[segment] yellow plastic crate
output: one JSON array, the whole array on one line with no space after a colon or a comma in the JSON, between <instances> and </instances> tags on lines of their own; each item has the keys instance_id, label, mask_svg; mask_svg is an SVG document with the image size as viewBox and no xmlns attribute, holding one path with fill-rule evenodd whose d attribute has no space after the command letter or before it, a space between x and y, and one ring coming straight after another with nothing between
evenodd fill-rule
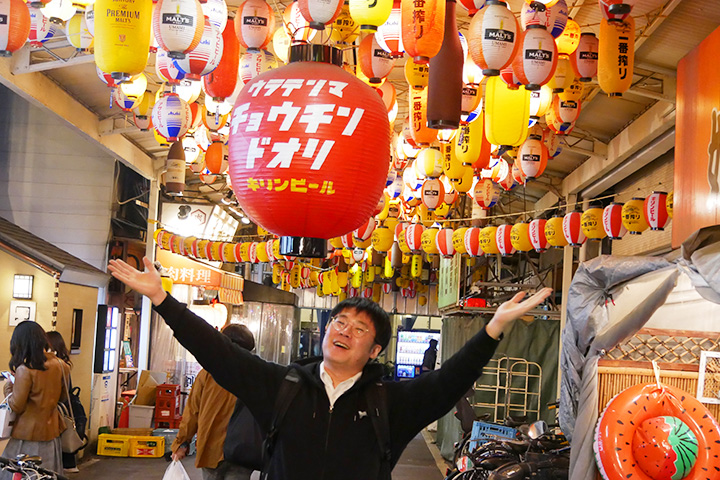
<instances>
[{"instance_id":1,"label":"yellow plastic crate","mask_svg":"<svg viewBox=\"0 0 720 480\"><path fill-rule=\"evenodd\" d=\"M161 436L131 436L129 442L129 456L139 458L155 458L162 457L165 452L165 438Z\"/></svg>"},{"instance_id":2,"label":"yellow plastic crate","mask_svg":"<svg viewBox=\"0 0 720 480\"><path fill-rule=\"evenodd\" d=\"M128 456L130 441L131 437L126 435L104 434L100 434L98 438L98 443L97 454L107 456L124 457Z\"/></svg>"}]
</instances>

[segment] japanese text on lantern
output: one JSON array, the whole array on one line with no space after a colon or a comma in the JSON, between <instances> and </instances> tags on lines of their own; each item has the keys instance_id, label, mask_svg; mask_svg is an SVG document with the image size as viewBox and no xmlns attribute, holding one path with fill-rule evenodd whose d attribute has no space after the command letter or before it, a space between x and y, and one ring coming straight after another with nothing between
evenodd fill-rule
<instances>
[{"instance_id":1,"label":"japanese text on lantern","mask_svg":"<svg viewBox=\"0 0 720 480\"><path fill-rule=\"evenodd\" d=\"M620 79L625 79L627 75L627 69L629 60L628 53L628 43L629 37L625 36L620 36L619 38L618 51L619 49L618 62L618 68L620 76Z\"/></svg>"},{"instance_id":2,"label":"japanese text on lantern","mask_svg":"<svg viewBox=\"0 0 720 480\"><path fill-rule=\"evenodd\" d=\"M309 170L320 170L335 144L335 140L324 138L313 138L312 134L318 134L319 126L342 123L340 135L351 136L361 122L365 110L361 108L352 108L342 105L343 91L348 84L345 82L322 80L286 79L273 79L266 81L257 81L250 86L248 93L255 97L263 97L267 106L264 111L251 111L251 103L244 103L235 108L231 122L231 130L233 135L240 133L249 144L246 160L245 169L255 169L255 162L263 160L267 152L269 157L274 154L264 168L290 168L293 159L299 152L302 158L313 160ZM334 103L297 105L292 100L282 100L297 92L308 98L317 97L324 89L339 100ZM261 124L266 124L275 123L279 132L299 131L300 136L287 138L286 141L277 141L268 136L253 136L253 132L259 132ZM284 190L283 183L276 185L274 180L264 185L269 189ZM330 188L325 181L324 190Z\"/></svg>"},{"instance_id":3,"label":"japanese text on lantern","mask_svg":"<svg viewBox=\"0 0 720 480\"><path fill-rule=\"evenodd\" d=\"M321 194L331 195L335 193L333 186L333 181L326 180L321 183L317 182L308 182L307 179L298 179L294 178L288 179L284 178L268 179L257 179L252 177L247 179L247 185L248 189L255 191L262 188L272 191L281 192L287 190L298 193L308 193L308 191L316 190Z\"/></svg>"}]
</instances>

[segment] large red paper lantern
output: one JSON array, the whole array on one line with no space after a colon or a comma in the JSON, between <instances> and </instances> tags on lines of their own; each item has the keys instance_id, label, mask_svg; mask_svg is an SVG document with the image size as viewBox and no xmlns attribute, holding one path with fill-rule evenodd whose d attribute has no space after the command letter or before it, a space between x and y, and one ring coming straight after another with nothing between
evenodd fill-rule
<instances>
[{"instance_id":1,"label":"large red paper lantern","mask_svg":"<svg viewBox=\"0 0 720 480\"><path fill-rule=\"evenodd\" d=\"M570 56L571 65L576 75L581 82L587 82L591 81L593 77L597 75L598 65L598 57L599 41L594 33L587 32L581 34L578 46L574 52Z\"/></svg>"},{"instance_id":2,"label":"large red paper lantern","mask_svg":"<svg viewBox=\"0 0 720 480\"><path fill-rule=\"evenodd\" d=\"M264 48L271 41L275 28L275 15L271 6L263 0L247 0L239 5L234 21L235 25L235 32L240 44L250 50L258 50Z\"/></svg>"},{"instance_id":3,"label":"large red paper lantern","mask_svg":"<svg viewBox=\"0 0 720 480\"><path fill-rule=\"evenodd\" d=\"M176 59L183 59L187 53L196 48L200 42L203 34L205 19L199 0L159 0L154 4L152 25L154 35L159 47L167 51L169 56Z\"/></svg>"},{"instance_id":4,"label":"large red paper lantern","mask_svg":"<svg viewBox=\"0 0 720 480\"><path fill-rule=\"evenodd\" d=\"M508 256L514 254L516 250L512 243L511 235L513 226L508 224L504 224L497 227L496 234L496 242L499 253L503 256Z\"/></svg>"},{"instance_id":5,"label":"large red paper lantern","mask_svg":"<svg viewBox=\"0 0 720 480\"><path fill-rule=\"evenodd\" d=\"M483 75L490 76L498 76L501 70L509 65L515 56L518 45L516 37L520 29L517 21L505 2L497 0L488 0L485 7L480 10L478 14L473 17L468 28L468 40L469 52L473 60L483 71Z\"/></svg>"},{"instance_id":6,"label":"large red paper lantern","mask_svg":"<svg viewBox=\"0 0 720 480\"><path fill-rule=\"evenodd\" d=\"M557 64L557 47L551 34L544 28L538 25L528 26L528 29L520 34L518 40L518 51L512 63L513 70L518 77L528 90L537 90L552 78Z\"/></svg>"},{"instance_id":7,"label":"large red paper lantern","mask_svg":"<svg viewBox=\"0 0 720 480\"><path fill-rule=\"evenodd\" d=\"M207 20L203 25L201 42L191 51L187 52L183 58L175 60L175 64L177 68L184 72L187 79L196 81L201 79L201 77L210 73L218 66L223 54L223 43L222 32L214 25Z\"/></svg>"},{"instance_id":8,"label":"large red paper lantern","mask_svg":"<svg viewBox=\"0 0 720 480\"><path fill-rule=\"evenodd\" d=\"M654 192L645 199L644 204L645 217L651 230L658 230L662 231L669 221L670 219L666 204L667 196L667 192L658 192Z\"/></svg>"},{"instance_id":9,"label":"large red paper lantern","mask_svg":"<svg viewBox=\"0 0 720 480\"><path fill-rule=\"evenodd\" d=\"M4 17L5 21L0 26L0 56L5 57L9 56L23 46L29 35L31 24L29 11L25 4L22 0L0 0L0 19Z\"/></svg>"},{"instance_id":10,"label":"large red paper lantern","mask_svg":"<svg viewBox=\"0 0 720 480\"><path fill-rule=\"evenodd\" d=\"M455 249L453 245L452 238L454 233L452 229L448 228L442 228L437 234L435 238L436 245L437 249L443 257L448 258L452 257L455 253Z\"/></svg>"},{"instance_id":11,"label":"large red paper lantern","mask_svg":"<svg viewBox=\"0 0 720 480\"><path fill-rule=\"evenodd\" d=\"M574 211L568 213L563 217L562 226L563 234L569 245L576 247L582 246L585 242L587 238L581 227L581 223L582 211Z\"/></svg>"},{"instance_id":12,"label":"large red paper lantern","mask_svg":"<svg viewBox=\"0 0 720 480\"><path fill-rule=\"evenodd\" d=\"M230 153L230 172L235 193L242 208L256 223L281 236L281 254L300 255L300 243L314 251L301 256L325 256L326 239L351 231L363 224L374 211L385 185L390 148L390 129L386 109L380 97L367 85L341 68L326 63L297 61L257 76L245 86L238 97L232 116L229 141ZM315 45L292 47L294 52L311 52L341 58L337 51L328 47ZM305 237L324 240L318 241L292 239L286 237ZM348 157L363 159L357 162L347 162Z\"/></svg>"},{"instance_id":13,"label":"large red paper lantern","mask_svg":"<svg viewBox=\"0 0 720 480\"><path fill-rule=\"evenodd\" d=\"M234 22L226 22L222 35L223 48L221 57L218 65L213 71L203 77L203 82L206 95L210 96L216 101L220 101L231 96L236 88L238 78L239 56L239 45L234 26Z\"/></svg>"},{"instance_id":14,"label":"large red paper lantern","mask_svg":"<svg viewBox=\"0 0 720 480\"><path fill-rule=\"evenodd\" d=\"M614 202L604 208L603 212L602 221L603 227L608 237L613 240L619 240L628 232L622 221L622 210L623 204Z\"/></svg>"},{"instance_id":15,"label":"large red paper lantern","mask_svg":"<svg viewBox=\"0 0 720 480\"><path fill-rule=\"evenodd\" d=\"M407 0L401 0L402 41L406 53L418 63L426 63L439 52L443 40L445 17L445 0L425 0L421 1Z\"/></svg>"},{"instance_id":16,"label":"large red paper lantern","mask_svg":"<svg viewBox=\"0 0 720 480\"><path fill-rule=\"evenodd\" d=\"M535 251L540 253L546 251L549 245L547 239L545 235L545 231L546 219L535 219L530 222L529 229L529 235L530 241Z\"/></svg>"}]
</instances>

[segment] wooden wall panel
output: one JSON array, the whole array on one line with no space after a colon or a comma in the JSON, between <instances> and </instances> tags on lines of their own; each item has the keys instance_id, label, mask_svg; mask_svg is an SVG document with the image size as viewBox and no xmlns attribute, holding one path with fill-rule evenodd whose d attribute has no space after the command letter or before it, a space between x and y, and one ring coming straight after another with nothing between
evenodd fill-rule
<instances>
[{"instance_id":1,"label":"wooden wall panel","mask_svg":"<svg viewBox=\"0 0 720 480\"><path fill-rule=\"evenodd\" d=\"M720 76L720 64L717 60L717 53L720 49L720 27L678 63L677 92L675 185L672 247L677 247L691 234L699 228L720 223L720 91L717 87L717 80Z\"/></svg>"}]
</instances>

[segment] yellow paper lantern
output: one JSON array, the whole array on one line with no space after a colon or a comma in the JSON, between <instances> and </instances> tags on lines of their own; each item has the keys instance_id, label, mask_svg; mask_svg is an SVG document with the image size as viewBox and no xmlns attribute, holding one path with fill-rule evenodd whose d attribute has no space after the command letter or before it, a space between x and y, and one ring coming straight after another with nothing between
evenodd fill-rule
<instances>
[{"instance_id":1,"label":"yellow paper lantern","mask_svg":"<svg viewBox=\"0 0 720 480\"><path fill-rule=\"evenodd\" d=\"M376 228L373 232L371 237L372 245L375 250L379 252L387 252L392 246L394 239L393 229L391 229L383 225Z\"/></svg>"},{"instance_id":2,"label":"yellow paper lantern","mask_svg":"<svg viewBox=\"0 0 720 480\"><path fill-rule=\"evenodd\" d=\"M610 22L603 18L600 25L598 60L598 83L602 90L610 96L620 96L631 87L633 78L635 41L635 20L629 16L623 21L614 20Z\"/></svg>"},{"instance_id":3,"label":"yellow paper lantern","mask_svg":"<svg viewBox=\"0 0 720 480\"><path fill-rule=\"evenodd\" d=\"M116 80L128 78L143 72L147 63L151 39L151 29L153 6L152 0L97 0L94 9L94 37L95 60L97 67L104 72L108 72Z\"/></svg>"},{"instance_id":4,"label":"yellow paper lantern","mask_svg":"<svg viewBox=\"0 0 720 480\"><path fill-rule=\"evenodd\" d=\"M512 225L510 236L510 240L513 247L518 251L526 252L533 249L529 234L529 223L522 222Z\"/></svg>"},{"instance_id":5,"label":"yellow paper lantern","mask_svg":"<svg viewBox=\"0 0 720 480\"><path fill-rule=\"evenodd\" d=\"M386 22L390 16L393 5L393 0L349 0L349 13L353 20L360 25L360 31L375 32L379 26Z\"/></svg>"},{"instance_id":6,"label":"yellow paper lantern","mask_svg":"<svg viewBox=\"0 0 720 480\"><path fill-rule=\"evenodd\" d=\"M469 227L461 227L455 230L454 230L451 238L453 246L456 252L460 254L466 254L467 250L465 245L464 238L465 234Z\"/></svg>"},{"instance_id":7,"label":"yellow paper lantern","mask_svg":"<svg viewBox=\"0 0 720 480\"><path fill-rule=\"evenodd\" d=\"M666 208L668 213L668 217L672 219L673 215L674 199L674 191L670 191L666 198Z\"/></svg>"},{"instance_id":8,"label":"yellow paper lantern","mask_svg":"<svg viewBox=\"0 0 720 480\"><path fill-rule=\"evenodd\" d=\"M342 249L343 247L342 238L340 237L334 237L329 240L329 241L332 247L336 249Z\"/></svg>"},{"instance_id":9,"label":"yellow paper lantern","mask_svg":"<svg viewBox=\"0 0 720 480\"><path fill-rule=\"evenodd\" d=\"M398 237L397 242L401 252L405 254L409 254L411 251L408 245L407 244L405 237L405 229L403 229L398 235Z\"/></svg>"},{"instance_id":10,"label":"yellow paper lantern","mask_svg":"<svg viewBox=\"0 0 720 480\"><path fill-rule=\"evenodd\" d=\"M622 210L622 222L623 224L630 234L638 235L650 227L646 220L644 210L644 198L639 198L635 197L623 205Z\"/></svg>"},{"instance_id":11,"label":"yellow paper lantern","mask_svg":"<svg viewBox=\"0 0 720 480\"><path fill-rule=\"evenodd\" d=\"M455 149L452 144L444 144L440 146L443 157L443 172L450 181L462 179L466 171L466 168L457 156Z\"/></svg>"},{"instance_id":12,"label":"yellow paper lantern","mask_svg":"<svg viewBox=\"0 0 720 480\"><path fill-rule=\"evenodd\" d=\"M544 230L546 239L549 245L558 248L566 246L568 242L564 235L562 226L563 222L563 216L556 215L546 221Z\"/></svg>"},{"instance_id":13,"label":"yellow paper lantern","mask_svg":"<svg viewBox=\"0 0 720 480\"><path fill-rule=\"evenodd\" d=\"M432 226L435 222L435 212L429 210L427 206L423 203L422 203L416 207L415 214L417 221L426 227Z\"/></svg>"},{"instance_id":14,"label":"yellow paper lantern","mask_svg":"<svg viewBox=\"0 0 720 480\"><path fill-rule=\"evenodd\" d=\"M417 89L422 89L428 87L429 71L429 65L426 63L417 63L412 58L408 58L405 65L404 70L405 78L410 88Z\"/></svg>"},{"instance_id":15,"label":"yellow paper lantern","mask_svg":"<svg viewBox=\"0 0 720 480\"><path fill-rule=\"evenodd\" d=\"M267 242L259 242L256 248L256 253L258 261L264 263L268 263L269 259L266 248Z\"/></svg>"},{"instance_id":16,"label":"yellow paper lantern","mask_svg":"<svg viewBox=\"0 0 720 480\"><path fill-rule=\"evenodd\" d=\"M479 158L482 151L484 135L484 123L481 115L477 120L468 124L462 124L458 130L458 132L452 144L455 155L460 162L465 166L472 166Z\"/></svg>"},{"instance_id":17,"label":"yellow paper lantern","mask_svg":"<svg viewBox=\"0 0 720 480\"><path fill-rule=\"evenodd\" d=\"M472 189L474 181L474 173L472 168L468 167L464 167L463 176L459 180L455 180L451 179L453 187L458 193L468 193Z\"/></svg>"},{"instance_id":18,"label":"yellow paper lantern","mask_svg":"<svg viewBox=\"0 0 720 480\"><path fill-rule=\"evenodd\" d=\"M421 247L424 252L428 254L438 254L439 252L437 248L435 239L437 235L440 230L437 228L428 228L423 231L421 238Z\"/></svg>"},{"instance_id":19,"label":"yellow paper lantern","mask_svg":"<svg viewBox=\"0 0 720 480\"><path fill-rule=\"evenodd\" d=\"M581 29L578 23L571 18L568 18L563 32L555 41L560 55L570 55L576 51L580 41Z\"/></svg>"},{"instance_id":20,"label":"yellow paper lantern","mask_svg":"<svg viewBox=\"0 0 720 480\"><path fill-rule=\"evenodd\" d=\"M356 248L366 249L367 248L372 244L372 239L370 238L363 240L353 236L353 243Z\"/></svg>"},{"instance_id":21,"label":"yellow paper lantern","mask_svg":"<svg viewBox=\"0 0 720 480\"><path fill-rule=\"evenodd\" d=\"M496 234L497 230L497 226L488 226L483 228L482 228L478 236L478 241L482 250L485 254L499 254L499 249L497 245Z\"/></svg>"},{"instance_id":22,"label":"yellow paper lantern","mask_svg":"<svg viewBox=\"0 0 720 480\"><path fill-rule=\"evenodd\" d=\"M569 87L565 88L563 92L558 93L558 96L562 102L579 102L582 97L584 89L584 83L575 78Z\"/></svg>"},{"instance_id":23,"label":"yellow paper lantern","mask_svg":"<svg viewBox=\"0 0 720 480\"><path fill-rule=\"evenodd\" d=\"M331 40L337 43L346 44L352 44L359 34L360 28L350 14L348 5L343 5L342 10L340 14L332 25L330 35Z\"/></svg>"},{"instance_id":24,"label":"yellow paper lantern","mask_svg":"<svg viewBox=\"0 0 720 480\"><path fill-rule=\"evenodd\" d=\"M524 141L527 135L529 121L530 91L523 89L512 90L499 76L487 77L485 100L485 132L487 139L491 144L512 146L519 145Z\"/></svg>"},{"instance_id":25,"label":"yellow paper lantern","mask_svg":"<svg viewBox=\"0 0 720 480\"><path fill-rule=\"evenodd\" d=\"M601 240L607 236L602 223L603 209L599 207L592 207L585 211L584 211L581 217L581 228L587 238L595 240Z\"/></svg>"},{"instance_id":26,"label":"yellow paper lantern","mask_svg":"<svg viewBox=\"0 0 720 480\"><path fill-rule=\"evenodd\" d=\"M549 81L548 86L552 89L553 93L559 93L570 87L575 79L575 74L569 59L566 55L559 55L556 67L555 72Z\"/></svg>"},{"instance_id":27,"label":"yellow paper lantern","mask_svg":"<svg viewBox=\"0 0 720 480\"><path fill-rule=\"evenodd\" d=\"M413 254L411 258L411 266L410 273L413 278L420 278L422 271L422 254Z\"/></svg>"},{"instance_id":28,"label":"yellow paper lantern","mask_svg":"<svg viewBox=\"0 0 720 480\"><path fill-rule=\"evenodd\" d=\"M422 148L418 154L414 163L417 173L430 178L438 178L443 172L443 160L444 162L443 154L436 148Z\"/></svg>"}]
</instances>

